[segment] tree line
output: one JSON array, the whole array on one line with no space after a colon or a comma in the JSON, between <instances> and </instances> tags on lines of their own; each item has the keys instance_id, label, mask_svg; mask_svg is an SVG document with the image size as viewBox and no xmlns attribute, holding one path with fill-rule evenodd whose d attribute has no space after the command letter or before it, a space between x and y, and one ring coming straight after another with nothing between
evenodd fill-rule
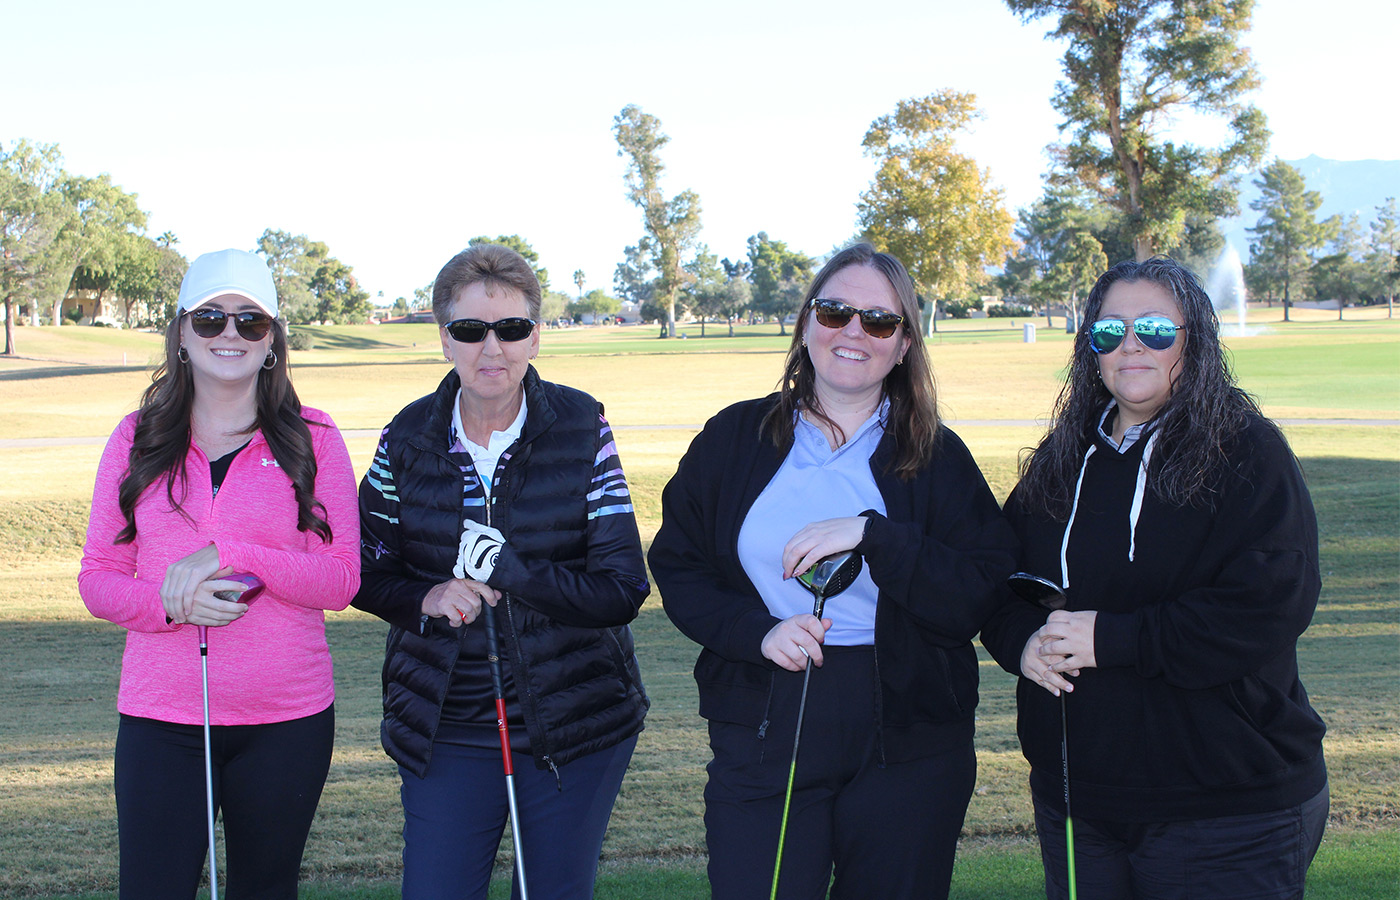
<instances>
[{"instance_id":1,"label":"tree line","mask_svg":"<svg viewBox=\"0 0 1400 900\"><path fill-rule=\"evenodd\" d=\"M1395 196L1375 208L1375 218L1363 227L1358 214L1336 215L1319 221L1316 214L1323 200L1319 192L1308 190L1303 175L1290 164L1276 159L1255 182L1262 194L1251 206L1262 214L1251 230L1251 260L1245 271L1246 285L1255 299L1283 300L1285 322L1294 298L1336 302L1340 319L1347 303L1375 304L1385 302L1392 317L1396 285L1400 277L1400 213Z\"/></svg>"},{"instance_id":2,"label":"tree line","mask_svg":"<svg viewBox=\"0 0 1400 900\"><path fill-rule=\"evenodd\" d=\"M857 198L851 234L901 258L917 284L928 328L936 328L936 311L965 316L988 296L1004 298L1000 311L1061 306L1072 328L1087 290L1111 260L1169 252L1204 275L1225 246L1220 220L1239 214L1239 179L1263 165L1270 137L1265 116L1248 99L1260 83L1249 52L1240 41L1250 28L1253 0L1004 0L1024 22L1048 21L1048 36L1066 42L1061 78L1052 95L1064 140L1047 148L1051 160L1042 197L1013 216L987 170L959 151L956 139L980 117L975 95L948 89L899 102L893 111L872 121L861 148L877 165L870 184ZM663 150L670 140L657 117L629 104L613 119L612 132L625 165L624 196L641 212L642 232L613 271L614 297L599 289L584 294L585 273L575 270L576 297L552 289L537 254L519 234L472 238L513 245L534 265L544 291L544 319L610 315L629 300L673 337L678 315L732 324L746 317L783 319L798 309L804 287L819 261L760 230L748 238L745 254L721 258L700 240L702 204L694 190L665 193ZM63 173L56 147L20 142L0 155L0 229L8 352L13 352L12 305L61 323L64 300L79 291L120 299L128 322L137 307L146 310L141 325L167 321L185 264L170 233L151 239L136 200L102 176L93 179ZM1262 171L1246 281L1253 295L1290 304L1301 298L1392 304L1399 268L1395 199L1389 198L1365 226L1356 216L1316 220L1320 198L1293 168L1277 159ZM256 243L274 271L285 316L292 322L363 320L369 297L323 243L269 228ZM1228 135L1216 146L1174 140L1169 124L1189 113L1223 119ZM416 291L412 308L429 306L430 285ZM408 312L410 300L399 297L395 310Z\"/></svg>"},{"instance_id":3,"label":"tree line","mask_svg":"<svg viewBox=\"0 0 1400 900\"><path fill-rule=\"evenodd\" d=\"M153 237L147 233L148 214L139 208L137 195L125 191L104 174L92 178L65 171L58 146L20 139L8 148L0 144L0 297L4 311L6 356L17 353L14 325L22 318L31 324L76 322L85 318L132 327L164 327L172 317L188 262L177 249L178 239L170 230ZM371 310L368 293L359 287L351 267L331 255L326 243L268 228L251 249L265 256L274 274L282 317L291 324L363 321Z\"/></svg>"},{"instance_id":4,"label":"tree line","mask_svg":"<svg viewBox=\"0 0 1400 900\"><path fill-rule=\"evenodd\" d=\"M1042 197L1013 217L986 171L956 149L956 137L980 116L974 95L949 89L899 102L893 112L872 122L861 147L878 165L870 187L859 196L853 235L901 258L925 302L925 327L936 328L936 309L958 317L983 306L983 295L1009 300L998 309L1018 313L1060 305L1073 329L1086 293L1111 260L1170 253L1205 276L1225 246L1220 221L1238 214L1239 180L1263 163L1270 138L1265 115L1247 99L1260 83L1248 49L1240 43L1252 23L1253 0L1005 0L1024 22L1049 20L1049 36L1066 42L1062 74L1051 98L1066 139L1048 148L1051 163ZM657 118L629 104L614 120L613 133L626 163L626 197L642 211L644 234L625 253L613 279L618 293L643 305L644 317L662 319L673 336L677 308L699 317L733 318L742 311L781 317L797 309L802 291L788 275L809 272L817 262L760 233L749 239L749 259L715 266L713 254L699 241L701 201L692 190L667 197L661 189L661 150L668 141ZM1277 159L1263 171L1246 281L1255 296L1290 302L1297 296L1355 302L1392 302L1399 269L1394 198L1388 199L1365 230L1356 217L1314 220L1320 199L1288 164ZM1172 139L1169 124L1189 113L1224 119L1228 135L1218 146L1201 146Z\"/></svg>"}]
</instances>

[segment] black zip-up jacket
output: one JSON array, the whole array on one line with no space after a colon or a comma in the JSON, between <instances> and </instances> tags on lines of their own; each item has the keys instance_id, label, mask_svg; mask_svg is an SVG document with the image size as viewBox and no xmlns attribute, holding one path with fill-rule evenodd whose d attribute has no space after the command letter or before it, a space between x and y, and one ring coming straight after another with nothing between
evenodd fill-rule
<instances>
[{"instance_id":1,"label":"black zip-up jacket","mask_svg":"<svg viewBox=\"0 0 1400 900\"><path fill-rule=\"evenodd\" d=\"M1302 472L1282 436L1268 421L1255 416L1245 431L1228 440L1225 469L1214 477L1214 510L1168 505L1151 490L1151 481L1173 448L1157 446L1139 488L1146 436L1123 453L1099 435L1085 464L1067 550L1069 610L1098 610L1093 641L1097 667L1082 670L1066 700L1072 809L1076 816L1124 822L1160 822L1269 812L1296 806L1318 793L1327 783L1322 741L1325 729L1299 679L1296 644L1312 618L1320 592L1317 524ZM1031 787L1039 801L1063 810L1060 700L1022 676L1017 683L1019 737L1031 770ZM1063 585L1061 550L1066 523L1027 510L1019 487L1007 500L1006 511L1023 544L1023 569ZM982 633L982 642L1006 671L1019 676L1024 644L1046 620L1046 611L1009 597ZM1132 517L1135 493L1141 496L1140 513Z\"/></svg>"},{"instance_id":2,"label":"black zip-up jacket","mask_svg":"<svg viewBox=\"0 0 1400 900\"><path fill-rule=\"evenodd\" d=\"M874 513L859 550L878 589L874 643L880 690L872 700L872 727L878 727L885 762L899 762L932 755L960 741L971 741L978 683L977 660L971 641L995 606L996 589L1013 569L1016 540L967 448L953 432L942 427L931 459L912 481L902 481L887 469L893 454L893 436L885 434L869 462L887 509L886 517ZM779 469L786 454L760 433L762 420L776 402L777 394L728 407L710 420L691 445L663 494L663 523L647 556L667 613L680 630L703 647L693 673L699 686L700 714L707 719L763 728L776 665L761 655L761 640L780 621L769 612L741 565L737 549L738 534L749 508Z\"/></svg>"},{"instance_id":3,"label":"black zip-up jacket","mask_svg":"<svg viewBox=\"0 0 1400 900\"><path fill-rule=\"evenodd\" d=\"M621 480L599 403L585 393L541 380L532 366L525 376L527 415L522 435L502 459L491 496L490 524L507 538L488 583L503 593L495 614L516 690L511 705L518 705L537 767L551 769L639 734L648 705L628 627L649 592L636 523L629 505L600 514L611 479ZM457 660L485 659L484 630L479 623L453 629L441 618L423 619L421 603L432 586L451 579L465 520L486 521L486 507L464 503L464 481L472 470L469 454L448 452L452 406L461 383L451 371L435 392L408 405L385 429L373 464L361 484L362 582L353 604L390 622L383 673L384 709L381 737L387 754L420 777L426 772Z\"/></svg>"}]
</instances>

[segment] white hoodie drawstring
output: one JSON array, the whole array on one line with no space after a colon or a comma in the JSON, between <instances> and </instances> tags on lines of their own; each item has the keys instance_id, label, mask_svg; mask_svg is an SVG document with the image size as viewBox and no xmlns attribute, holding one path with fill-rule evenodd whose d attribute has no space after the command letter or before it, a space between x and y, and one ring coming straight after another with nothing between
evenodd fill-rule
<instances>
[{"instance_id":1,"label":"white hoodie drawstring","mask_svg":"<svg viewBox=\"0 0 1400 900\"><path fill-rule=\"evenodd\" d=\"M1159 433L1154 430L1146 440L1136 479L1134 494L1129 515L1130 540L1128 552L1128 561L1133 562L1135 558L1135 546L1136 528L1138 523L1145 494L1148 469L1157 438ZM1085 453L1076 485L1070 517L1064 529L1060 555L1063 589L1068 590L1070 583L1067 554L1071 530L1077 513L1083 481L1086 473L1089 459L1097 451L1097 444L1093 442Z\"/></svg>"},{"instance_id":2,"label":"white hoodie drawstring","mask_svg":"<svg viewBox=\"0 0 1400 900\"><path fill-rule=\"evenodd\" d=\"M1128 554L1129 563L1134 561L1135 551L1135 530L1139 519L1145 492L1148 468L1153 450L1159 433L1155 429L1147 440L1145 445L1136 480L1134 495L1130 511L1130 544Z\"/></svg>"},{"instance_id":3,"label":"white hoodie drawstring","mask_svg":"<svg viewBox=\"0 0 1400 900\"><path fill-rule=\"evenodd\" d=\"M1094 454L1097 448L1097 444L1091 443L1084 456L1075 490L1071 513L1063 533L1061 553L1062 588L1067 591L1070 585L1067 557L1067 553L1071 530L1079 504L1080 494L1089 458Z\"/></svg>"}]
</instances>

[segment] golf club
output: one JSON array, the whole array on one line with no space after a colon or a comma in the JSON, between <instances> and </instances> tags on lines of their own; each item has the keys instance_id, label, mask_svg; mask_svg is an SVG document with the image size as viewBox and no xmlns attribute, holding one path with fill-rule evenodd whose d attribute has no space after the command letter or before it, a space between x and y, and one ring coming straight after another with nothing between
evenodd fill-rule
<instances>
[{"instance_id":1,"label":"golf club","mask_svg":"<svg viewBox=\"0 0 1400 900\"><path fill-rule=\"evenodd\" d=\"M246 586L240 590L229 589L214 592L214 596L218 599L249 604L259 596L265 589L265 585L257 576L245 573L235 573L223 577L221 580L239 582Z\"/></svg>"},{"instance_id":2,"label":"golf club","mask_svg":"<svg viewBox=\"0 0 1400 900\"><path fill-rule=\"evenodd\" d=\"M1062 589L1049 580L1028 573L1018 572L1008 577L1008 584L1018 596L1051 611L1066 608L1068 600ZM1070 782L1068 756L1067 723L1065 692L1061 691L1059 696L1061 709L1062 730L1061 741L1064 799L1066 812L1065 821L1068 870L1068 887L1070 900L1077 900L1073 826L1070 802Z\"/></svg>"},{"instance_id":3,"label":"golf club","mask_svg":"<svg viewBox=\"0 0 1400 900\"><path fill-rule=\"evenodd\" d=\"M522 842L516 798L502 673L498 648L498 640L493 607L482 602L483 615L487 639L488 657L494 691L512 832L514 845L515 863L520 889L520 900L528 900Z\"/></svg>"},{"instance_id":4,"label":"golf club","mask_svg":"<svg viewBox=\"0 0 1400 900\"><path fill-rule=\"evenodd\" d=\"M210 714L209 699L207 626L199 625L197 629L201 659L202 682L204 756L208 838L208 853L211 900L218 900L218 889L215 854L215 809L213 795ZM256 576L244 573L234 573L220 580L243 582L247 586L240 590L228 589L214 592L214 596L219 600L250 603L264 591L264 583Z\"/></svg>"},{"instance_id":5,"label":"golf club","mask_svg":"<svg viewBox=\"0 0 1400 900\"><path fill-rule=\"evenodd\" d=\"M863 562L861 557L854 549L823 558L795 579L815 597L813 615L821 620L825 601L847 589L858 578ZM813 664L809 655L806 664L798 711L792 756L786 790L777 851L775 860L770 900L776 900L786 832L795 776L795 771L808 691Z\"/></svg>"}]
</instances>

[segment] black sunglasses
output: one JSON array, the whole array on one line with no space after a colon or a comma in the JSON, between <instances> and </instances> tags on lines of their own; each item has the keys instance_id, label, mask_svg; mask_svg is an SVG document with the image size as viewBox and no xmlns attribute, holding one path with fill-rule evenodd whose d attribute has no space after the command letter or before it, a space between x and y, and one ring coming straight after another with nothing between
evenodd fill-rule
<instances>
[{"instance_id":1,"label":"black sunglasses","mask_svg":"<svg viewBox=\"0 0 1400 900\"><path fill-rule=\"evenodd\" d=\"M494 330L498 339L503 342L517 342L530 337L536 324L534 320L524 317L510 317L491 322L469 318L454 320L443 326L454 341L465 343L479 343L484 341L488 332Z\"/></svg>"},{"instance_id":2,"label":"black sunglasses","mask_svg":"<svg viewBox=\"0 0 1400 900\"><path fill-rule=\"evenodd\" d=\"M886 310L878 309L857 309L841 301L828 299L814 299L812 304L818 323L826 327L837 329L845 327L854 316L859 316L862 328L868 335L878 338L890 338L904 321L904 316Z\"/></svg>"},{"instance_id":3,"label":"black sunglasses","mask_svg":"<svg viewBox=\"0 0 1400 900\"><path fill-rule=\"evenodd\" d=\"M247 341L256 342L266 337L272 327L273 318L262 312L248 311L231 313L215 308L201 308L189 313L192 329L197 336L208 339L216 338L224 332L228 318L233 317L238 335Z\"/></svg>"},{"instance_id":4,"label":"black sunglasses","mask_svg":"<svg viewBox=\"0 0 1400 900\"><path fill-rule=\"evenodd\" d=\"M1172 346L1178 332L1186 330L1184 326L1178 326L1165 316L1155 315L1140 317L1132 320L1131 327L1138 340L1150 350L1163 351ZM1089 327L1090 346L1098 354L1110 354L1124 342L1129 325L1120 319L1107 318L1093 322Z\"/></svg>"}]
</instances>

